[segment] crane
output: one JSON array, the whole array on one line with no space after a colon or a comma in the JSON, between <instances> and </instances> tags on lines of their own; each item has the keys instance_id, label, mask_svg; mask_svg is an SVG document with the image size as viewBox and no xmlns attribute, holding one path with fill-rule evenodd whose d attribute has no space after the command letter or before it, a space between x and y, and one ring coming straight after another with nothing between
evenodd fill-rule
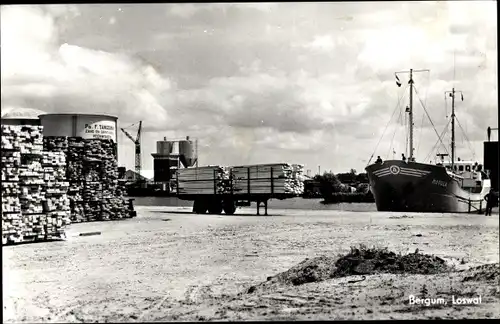
<instances>
[{"instance_id":1,"label":"crane","mask_svg":"<svg viewBox=\"0 0 500 324\"><path fill-rule=\"evenodd\" d=\"M140 144L142 125L142 121L139 121L139 124L136 138L135 139L123 128L121 128L121 130L135 145L135 169L134 180L137 180L137 175L140 175L141 169L141 144ZM129 128L133 126L137 124L133 124L130 126L126 128Z\"/></svg>"}]
</instances>

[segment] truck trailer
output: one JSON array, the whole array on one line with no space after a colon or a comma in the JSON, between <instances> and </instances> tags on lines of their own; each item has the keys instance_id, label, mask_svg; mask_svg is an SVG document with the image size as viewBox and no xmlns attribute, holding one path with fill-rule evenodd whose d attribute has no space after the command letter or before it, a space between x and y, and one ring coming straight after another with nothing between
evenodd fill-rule
<instances>
[{"instance_id":1,"label":"truck trailer","mask_svg":"<svg viewBox=\"0 0 500 324\"><path fill-rule=\"evenodd\" d=\"M222 214L233 215L238 207L250 206L252 201L257 203L257 215L260 215L260 208L263 204L267 216L268 202L271 198L282 200L301 196L304 190L303 177L303 166L298 164L277 163L273 164L247 165L226 167L218 166L207 166L179 169L176 173L174 189L178 198L184 200L193 201L193 213L202 214Z\"/></svg>"}]
</instances>

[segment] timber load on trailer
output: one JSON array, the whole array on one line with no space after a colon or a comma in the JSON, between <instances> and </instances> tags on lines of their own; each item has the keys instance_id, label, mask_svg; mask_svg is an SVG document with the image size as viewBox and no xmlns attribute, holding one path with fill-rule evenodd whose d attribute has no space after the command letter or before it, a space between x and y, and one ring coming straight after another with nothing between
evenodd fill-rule
<instances>
[{"instance_id":1,"label":"timber load on trailer","mask_svg":"<svg viewBox=\"0 0 500 324\"><path fill-rule=\"evenodd\" d=\"M219 166L207 166L179 169L176 174L176 189L178 199L194 201L193 208L194 213L203 214L207 213L214 214L221 214L223 210L225 214L231 215L235 213L237 207L250 206L251 202L257 202L257 215L260 215L260 205L264 204L265 212L267 216L267 204L270 199L286 199L301 196L304 190L303 177L303 165L278 163L274 164L251 165L227 167Z\"/></svg>"}]
</instances>

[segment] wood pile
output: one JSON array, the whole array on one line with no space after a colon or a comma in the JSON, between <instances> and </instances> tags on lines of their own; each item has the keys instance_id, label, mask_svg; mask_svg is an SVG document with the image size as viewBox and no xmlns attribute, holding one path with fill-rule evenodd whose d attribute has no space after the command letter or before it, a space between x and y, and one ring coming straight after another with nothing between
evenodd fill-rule
<instances>
[{"instance_id":1,"label":"wood pile","mask_svg":"<svg viewBox=\"0 0 500 324\"><path fill-rule=\"evenodd\" d=\"M44 151L53 152L67 152L68 148L68 138L66 137L50 136L44 136L43 141Z\"/></svg>"},{"instance_id":2,"label":"wood pile","mask_svg":"<svg viewBox=\"0 0 500 324\"><path fill-rule=\"evenodd\" d=\"M20 194L21 208L23 215L28 214L38 214L43 213L43 201L45 200L44 181L44 171L41 162L42 155L37 155L31 154L27 156L21 156L21 167L19 168L20 190Z\"/></svg>"},{"instance_id":3,"label":"wood pile","mask_svg":"<svg viewBox=\"0 0 500 324\"><path fill-rule=\"evenodd\" d=\"M102 199L104 202L102 206L102 215L103 220L109 220L122 219L129 218L129 213L128 206L124 198L125 197L117 197L113 198Z\"/></svg>"},{"instance_id":4,"label":"wood pile","mask_svg":"<svg viewBox=\"0 0 500 324\"><path fill-rule=\"evenodd\" d=\"M127 190L126 186L127 180L125 179L118 179L117 182L117 187L115 192L115 196L117 197L124 198L127 192Z\"/></svg>"},{"instance_id":5,"label":"wood pile","mask_svg":"<svg viewBox=\"0 0 500 324\"><path fill-rule=\"evenodd\" d=\"M44 143L45 149L65 152L67 157L66 172L69 183L68 197L70 201L71 217L72 222L83 222L101 220L111 220L129 217L128 207L124 198L125 192L125 184L120 184L118 180L118 170L116 150L116 145L113 141L105 139L85 139L74 137L47 137Z\"/></svg>"},{"instance_id":6,"label":"wood pile","mask_svg":"<svg viewBox=\"0 0 500 324\"><path fill-rule=\"evenodd\" d=\"M43 147L42 126L11 126L1 125L2 153L1 167L2 171L2 244L32 241L42 241L64 236L64 229L68 219L61 214L53 214L61 209L67 209L64 197L67 186L60 182L65 175L64 170L59 170L64 162L64 156L51 156L43 154Z\"/></svg>"},{"instance_id":7,"label":"wood pile","mask_svg":"<svg viewBox=\"0 0 500 324\"><path fill-rule=\"evenodd\" d=\"M41 154L43 147L43 134L42 136L43 126L30 126L6 125L2 125L1 138L2 150L12 150L17 151L23 154Z\"/></svg>"},{"instance_id":8,"label":"wood pile","mask_svg":"<svg viewBox=\"0 0 500 324\"><path fill-rule=\"evenodd\" d=\"M44 172L42 164L43 137L41 137L41 128L36 126L30 131L28 126L20 126L19 143L21 158L21 163L19 169L19 198L21 206L21 217L20 224L22 236L11 240L15 242L32 241L44 240L46 235L45 229L46 219L44 212L45 193ZM33 136L32 141L30 141L30 136Z\"/></svg>"},{"instance_id":9,"label":"wood pile","mask_svg":"<svg viewBox=\"0 0 500 324\"><path fill-rule=\"evenodd\" d=\"M299 165L294 165L282 163L280 164L271 164L240 166L236 166L231 168L233 184L233 190L235 193L272 194L287 194L298 195L302 194L304 190L303 179L301 178L303 171L303 167Z\"/></svg>"},{"instance_id":10,"label":"wood pile","mask_svg":"<svg viewBox=\"0 0 500 324\"><path fill-rule=\"evenodd\" d=\"M180 169L177 172L178 187L176 191L180 194L214 194L214 192L218 194L228 193L230 192L229 177L229 171L227 168L219 166L203 166L205 167L200 167Z\"/></svg>"},{"instance_id":11,"label":"wood pile","mask_svg":"<svg viewBox=\"0 0 500 324\"><path fill-rule=\"evenodd\" d=\"M46 202L45 209L47 213L46 233L48 238L55 238L65 234L61 232L61 227L71 224L70 215L70 202L67 194L69 187L69 183L66 178L66 155L62 152L43 152L42 164L44 168L44 175Z\"/></svg>"},{"instance_id":12,"label":"wood pile","mask_svg":"<svg viewBox=\"0 0 500 324\"><path fill-rule=\"evenodd\" d=\"M242 194L276 194L301 195L304 191L303 165L293 164L279 163L281 164L269 164L225 167L219 166L209 166L181 169L177 171L178 186L177 191L180 194L221 194L227 193Z\"/></svg>"},{"instance_id":13,"label":"wood pile","mask_svg":"<svg viewBox=\"0 0 500 324\"><path fill-rule=\"evenodd\" d=\"M3 126L1 128L1 166L2 210L2 244L18 241L23 235L21 226L22 224L21 206L19 198L20 191L19 188L19 168L21 160L21 156L19 150L19 144L15 139L17 134L12 128Z\"/></svg>"},{"instance_id":14,"label":"wood pile","mask_svg":"<svg viewBox=\"0 0 500 324\"><path fill-rule=\"evenodd\" d=\"M68 145L66 153L67 163L67 179L71 182L76 181L83 182L84 172L83 162L84 150L84 143L82 139L78 138L68 138Z\"/></svg>"}]
</instances>

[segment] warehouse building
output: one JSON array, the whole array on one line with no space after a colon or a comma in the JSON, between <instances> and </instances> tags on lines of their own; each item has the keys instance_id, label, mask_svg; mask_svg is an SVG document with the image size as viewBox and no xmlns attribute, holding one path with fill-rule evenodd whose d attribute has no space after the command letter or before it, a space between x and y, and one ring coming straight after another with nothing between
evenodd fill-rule
<instances>
[{"instance_id":1,"label":"warehouse building","mask_svg":"<svg viewBox=\"0 0 500 324\"><path fill-rule=\"evenodd\" d=\"M499 190L499 176L500 178L499 170L500 166L499 157L499 148L498 141L491 141L491 128L488 131L488 140L484 142L484 169L490 172L490 176L492 189L498 192Z\"/></svg>"}]
</instances>

